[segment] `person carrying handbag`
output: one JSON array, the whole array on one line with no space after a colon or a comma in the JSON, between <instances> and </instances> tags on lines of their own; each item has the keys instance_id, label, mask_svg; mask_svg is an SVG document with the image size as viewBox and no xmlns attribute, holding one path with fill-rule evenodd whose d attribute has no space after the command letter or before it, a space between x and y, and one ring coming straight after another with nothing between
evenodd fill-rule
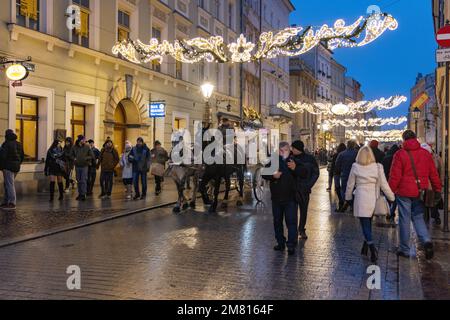
<instances>
[{"instance_id":1,"label":"person carrying handbag","mask_svg":"<svg viewBox=\"0 0 450 320\"><path fill-rule=\"evenodd\" d=\"M345 194L346 201L350 201L354 198L353 212L355 217L359 218L365 240L361 252L362 255L367 255L370 248L371 256L371 262L376 263L378 259L378 252L373 241L372 232L372 221L374 214L388 214L389 208L383 195L381 195L381 190L389 200L394 201L395 197L387 182L382 165L377 163L374 154L370 147L366 146L359 150L356 161L352 166L349 177ZM383 206L383 202L385 203L384 208L384 212L380 212Z\"/></svg>"},{"instance_id":2,"label":"person carrying handbag","mask_svg":"<svg viewBox=\"0 0 450 320\"><path fill-rule=\"evenodd\" d=\"M434 193L441 193L442 187L437 170L432 157L430 153L421 147L415 133L410 130L403 132L403 149L397 152L394 157L390 174L389 185L396 195L396 198L399 210L399 248L396 255L408 258L410 255L410 225L412 221L420 243L424 246L426 259L430 259L434 256L433 244L424 220L424 196L430 182Z\"/></svg>"}]
</instances>

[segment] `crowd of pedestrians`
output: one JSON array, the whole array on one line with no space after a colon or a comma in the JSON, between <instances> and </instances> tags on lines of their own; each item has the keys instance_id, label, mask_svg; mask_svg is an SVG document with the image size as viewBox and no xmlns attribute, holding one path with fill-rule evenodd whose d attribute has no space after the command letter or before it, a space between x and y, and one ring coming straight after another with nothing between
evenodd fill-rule
<instances>
[{"instance_id":1,"label":"crowd of pedestrians","mask_svg":"<svg viewBox=\"0 0 450 320\"><path fill-rule=\"evenodd\" d=\"M123 183L125 187L125 199L130 200L146 199L147 193L147 183L148 173L155 175L156 195L161 193L164 172L166 163L169 159L168 154L162 147L160 142L156 141L152 152L147 146L142 138L138 138L135 147L127 140L124 147L124 151L120 156L112 140L108 137L101 150L97 149L93 140L86 140L85 136L79 135L75 143L71 137L67 137L64 142L56 139L48 149L45 160L44 173L49 180L49 202L55 202L55 192L59 201L64 200L65 194L76 188L78 192L75 200L84 201L93 194L94 188L98 175L101 192L98 197L102 199L109 199L112 194L115 179L121 172ZM16 210L16 196L15 179L20 170L21 165L25 158L22 144L18 142L16 134L11 130L6 130L5 135L5 141L0 148L0 169L3 173L4 183L4 201L0 208L4 210Z\"/></svg>"},{"instance_id":2,"label":"crowd of pedestrians","mask_svg":"<svg viewBox=\"0 0 450 320\"><path fill-rule=\"evenodd\" d=\"M426 222L427 212L437 225L441 223L439 216L439 204L442 205L441 193L442 189L439 170L441 166L439 158L427 144L420 144L414 131L408 130L403 133L403 141L400 145L396 144L382 151L378 141L373 140L367 146L359 145L353 140L348 141L347 145L341 143L330 157L328 165L329 174L327 191L331 191L333 182L338 200L336 211L342 213L350 210L360 223L363 242L361 254L365 256L370 255L371 262L376 263L378 259L378 252L372 233L372 224L375 216L383 216L394 224L398 224L399 241L397 253L398 257L410 257L410 229L412 224L427 259L431 259L434 254L433 246ZM309 198L311 191L319 176L318 160L304 152L304 144L300 141L295 141L291 146L285 142L280 143L279 168L272 175L264 176L270 183L275 236L277 243L274 249L281 252L287 248L289 255L294 254L299 240L306 240L306 227ZM286 238L284 232L284 222L288 233Z\"/></svg>"}]
</instances>

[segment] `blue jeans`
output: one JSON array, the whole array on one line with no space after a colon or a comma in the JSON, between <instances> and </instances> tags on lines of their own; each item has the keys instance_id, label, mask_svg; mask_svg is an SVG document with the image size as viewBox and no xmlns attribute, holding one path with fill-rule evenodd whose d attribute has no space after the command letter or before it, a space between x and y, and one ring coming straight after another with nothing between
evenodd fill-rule
<instances>
[{"instance_id":1,"label":"blue jeans","mask_svg":"<svg viewBox=\"0 0 450 320\"><path fill-rule=\"evenodd\" d=\"M297 244L298 233L297 232L297 224L298 220L297 209L297 203L294 201L284 202L280 202L272 201L272 209L274 221L274 225L275 237L278 244L283 246L287 245L287 248L294 249ZM284 234L284 230L283 219L285 220L288 231L288 236L287 243Z\"/></svg>"},{"instance_id":2,"label":"blue jeans","mask_svg":"<svg viewBox=\"0 0 450 320\"><path fill-rule=\"evenodd\" d=\"M77 167L75 168L76 172L76 178L78 186L78 192L79 196L86 196L87 192L88 168L89 170L88 166L84 167Z\"/></svg>"},{"instance_id":3,"label":"blue jeans","mask_svg":"<svg viewBox=\"0 0 450 320\"><path fill-rule=\"evenodd\" d=\"M139 180L141 180L142 186L142 196L146 196L147 192L147 172L133 172L133 182L136 196L140 196L141 195L139 185Z\"/></svg>"},{"instance_id":4,"label":"blue jeans","mask_svg":"<svg viewBox=\"0 0 450 320\"><path fill-rule=\"evenodd\" d=\"M372 231L372 218L369 218L361 217L360 220L361 225L363 234L366 241L369 245L373 244Z\"/></svg>"},{"instance_id":5,"label":"blue jeans","mask_svg":"<svg viewBox=\"0 0 450 320\"><path fill-rule=\"evenodd\" d=\"M398 197L396 199L399 210L399 250L404 253L409 254L410 250L410 225L412 220L416 233L421 244L432 242L424 220L424 203L417 198L412 198L396 196Z\"/></svg>"}]
</instances>

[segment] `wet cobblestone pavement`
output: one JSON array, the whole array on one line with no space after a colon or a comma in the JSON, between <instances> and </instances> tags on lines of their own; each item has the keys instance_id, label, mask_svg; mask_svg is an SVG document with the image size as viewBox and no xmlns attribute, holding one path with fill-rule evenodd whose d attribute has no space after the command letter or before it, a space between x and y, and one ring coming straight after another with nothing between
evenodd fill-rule
<instances>
[{"instance_id":1,"label":"wet cobblestone pavement","mask_svg":"<svg viewBox=\"0 0 450 320\"><path fill-rule=\"evenodd\" d=\"M444 287L443 272L435 273L432 268L448 269L448 244L445 240L436 245L436 259L432 262L421 262L422 257L398 260L395 254L396 230L380 221L374 229L374 237L380 250L381 290L369 290L366 285L369 260L359 254L362 238L358 221L349 214L337 214L330 210L330 195L325 192L326 172L322 170L322 176L312 195L310 214L307 229L309 240L302 242L294 256L272 251L274 243L272 220L269 203L257 205L248 200L240 209L232 205L216 214L207 215L202 207L175 216L169 207L138 214L6 247L0 249L0 298L5 299L363 299L404 299L443 298ZM66 268L74 264L81 268L81 290L71 291L66 288ZM436 290L436 283L442 284Z\"/></svg>"},{"instance_id":2,"label":"wet cobblestone pavement","mask_svg":"<svg viewBox=\"0 0 450 320\"><path fill-rule=\"evenodd\" d=\"M16 212L7 212L0 211L0 247L11 242L19 241L27 238L61 230L84 224L111 218L113 216L132 211L140 210L173 202L176 197L175 186L170 179L165 183L163 193L159 196L154 196L154 188L150 179L149 184L149 193L147 199L143 201L129 201L125 200L122 183L116 181L111 199L105 200L97 199L100 192L98 185L94 191L94 195L85 202L79 202L75 200L77 193L74 189L66 194L63 201L55 200L52 204L48 200L49 194L36 194L19 197Z\"/></svg>"}]
</instances>

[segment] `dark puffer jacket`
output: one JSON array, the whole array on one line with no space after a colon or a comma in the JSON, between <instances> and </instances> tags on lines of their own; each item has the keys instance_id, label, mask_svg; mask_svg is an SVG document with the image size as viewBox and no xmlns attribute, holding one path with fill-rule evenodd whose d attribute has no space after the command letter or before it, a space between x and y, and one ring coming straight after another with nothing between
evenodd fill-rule
<instances>
[{"instance_id":1,"label":"dark puffer jacket","mask_svg":"<svg viewBox=\"0 0 450 320\"><path fill-rule=\"evenodd\" d=\"M11 130L7 130L5 137L5 141L1 147L0 156L0 170L8 170L12 172L18 173L20 171L20 167L24 159L24 154L23 147L21 143L17 141L17 135Z\"/></svg>"}]
</instances>

